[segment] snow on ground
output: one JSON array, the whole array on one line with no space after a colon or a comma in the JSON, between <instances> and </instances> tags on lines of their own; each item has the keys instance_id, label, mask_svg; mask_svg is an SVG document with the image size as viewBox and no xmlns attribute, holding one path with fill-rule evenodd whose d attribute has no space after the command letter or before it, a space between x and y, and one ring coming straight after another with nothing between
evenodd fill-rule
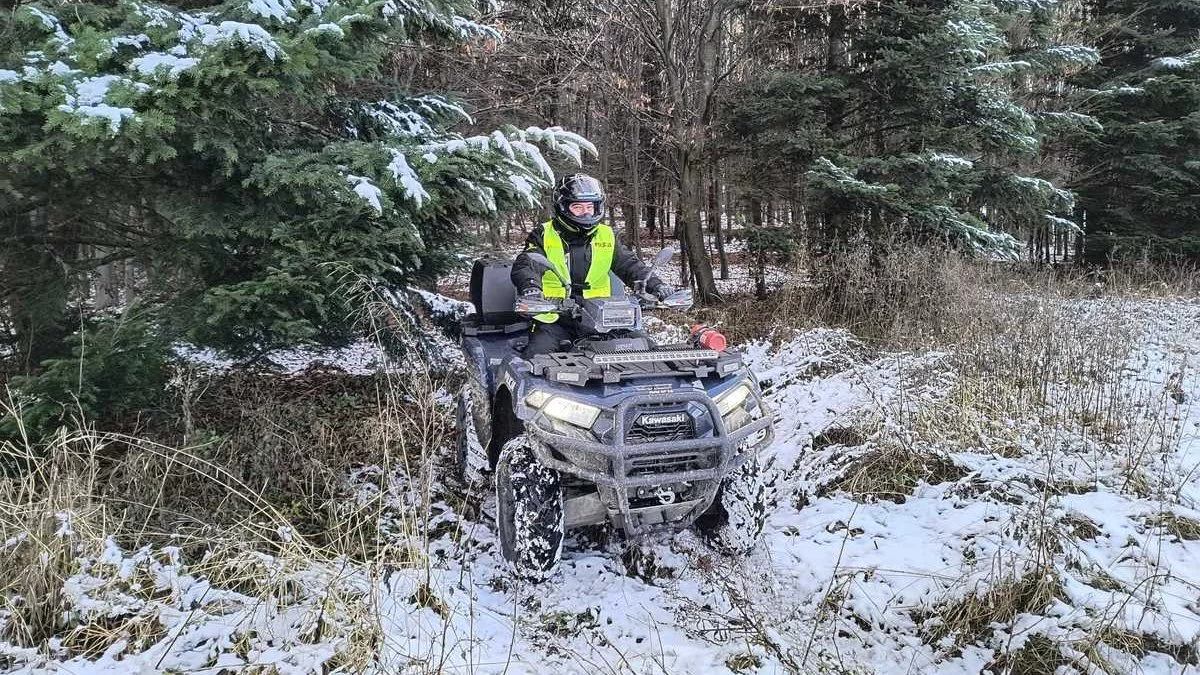
<instances>
[{"instance_id":1,"label":"snow on ground","mask_svg":"<svg viewBox=\"0 0 1200 675\"><path fill-rule=\"evenodd\" d=\"M273 663L281 673L315 672L350 641L366 615L329 609L319 641L306 632L337 587L368 615L380 673L926 673L1013 672L1016 653L1039 659L1022 672L1200 673L1200 535L1190 523L1200 523L1200 369L1200 304L1194 301L1074 302L1068 309L1084 318L1120 322L1137 340L1108 395L1129 404L1110 431L1094 423L1050 427L1047 409L992 420L981 414L1000 402L964 394L978 384L957 371L952 353L879 353L841 330L809 330L780 345L749 344L745 351L777 416L776 440L769 449L785 472L783 493L758 547L743 559L724 559L689 532L627 543L592 533L570 537L560 573L541 586L512 582L499 556L489 495L477 487L482 515L465 508L454 485L434 486L427 548L428 566L392 569L381 580L350 564L282 570L298 590L264 605L189 575L178 559L105 551L101 559L129 569L150 565L149 582L166 589L140 607L163 624L162 636L125 656L126 642L99 655L62 661L4 644L0 653L18 674L156 672L164 667L216 673L216 666ZM847 478L855 466L878 455L925 458L942 470L918 472L905 493L864 498ZM72 612L121 613L111 586L88 581L96 566L84 564L67 599ZM394 508L410 510L420 501L404 490L394 495ZM914 470L915 462L885 465L884 480ZM1065 648L1038 652L1047 639Z\"/></svg>"}]
</instances>

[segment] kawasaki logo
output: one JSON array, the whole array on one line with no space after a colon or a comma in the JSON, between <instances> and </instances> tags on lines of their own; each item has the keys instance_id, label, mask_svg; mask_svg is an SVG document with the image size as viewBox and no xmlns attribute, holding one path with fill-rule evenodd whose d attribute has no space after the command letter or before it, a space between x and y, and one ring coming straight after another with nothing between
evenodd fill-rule
<instances>
[{"instance_id":1,"label":"kawasaki logo","mask_svg":"<svg viewBox=\"0 0 1200 675\"><path fill-rule=\"evenodd\" d=\"M638 423L647 426L655 426L684 423L689 419L689 415L683 411L678 413L641 415L638 420Z\"/></svg>"}]
</instances>

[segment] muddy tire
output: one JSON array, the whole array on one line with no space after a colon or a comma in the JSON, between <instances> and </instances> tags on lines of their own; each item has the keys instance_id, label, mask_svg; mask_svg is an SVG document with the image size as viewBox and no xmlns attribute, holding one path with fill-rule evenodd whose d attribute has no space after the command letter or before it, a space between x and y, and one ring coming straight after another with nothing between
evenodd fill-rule
<instances>
[{"instance_id":1,"label":"muddy tire","mask_svg":"<svg viewBox=\"0 0 1200 675\"><path fill-rule=\"evenodd\" d=\"M481 481L486 470L487 459L486 454L480 443L476 426L472 401L469 387L465 384L460 390L457 396L456 424L457 438L455 449L455 462L454 473L464 486L469 487Z\"/></svg>"},{"instance_id":2,"label":"muddy tire","mask_svg":"<svg viewBox=\"0 0 1200 675\"><path fill-rule=\"evenodd\" d=\"M776 502L776 487L778 478L773 468L773 460L763 465L758 457L753 457L724 479L710 508L696 520L696 527L713 548L727 555L742 555L750 551L760 538L766 519Z\"/></svg>"},{"instance_id":3,"label":"muddy tire","mask_svg":"<svg viewBox=\"0 0 1200 675\"><path fill-rule=\"evenodd\" d=\"M495 473L497 498L496 519L502 554L517 577L533 581L543 581L552 574L560 561L564 536L564 521L563 500L559 473L539 463L534 450L534 440L523 434L504 444Z\"/></svg>"}]
</instances>

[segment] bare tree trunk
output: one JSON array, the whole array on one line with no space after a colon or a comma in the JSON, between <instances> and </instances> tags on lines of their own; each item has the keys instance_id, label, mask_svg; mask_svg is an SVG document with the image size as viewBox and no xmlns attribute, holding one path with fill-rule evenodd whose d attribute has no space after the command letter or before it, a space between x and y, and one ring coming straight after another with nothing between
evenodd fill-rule
<instances>
[{"instance_id":1,"label":"bare tree trunk","mask_svg":"<svg viewBox=\"0 0 1200 675\"><path fill-rule=\"evenodd\" d=\"M708 188L708 219L709 231L714 237L720 265L720 280L728 280L728 259L726 254L722 221L722 215L720 195L720 184L718 180L719 173L714 166L710 174L710 180Z\"/></svg>"},{"instance_id":2,"label":"bare tree trunk","mask_svg":"<svg viewBox=\"0 0 1200 675\"><path fill-rule=\"evenodd\" d=\"M632 202L630 206L629 221L630 234L636 254L640 257L642 256L641 240L641 207L642 203L641 190L641 172L638 164L640 140L640 124L635 117L632 123L632 128L630 148L630 160L628 166L632 191Z\"/></svg>"},{"instance_id":3,"label":"bare tree trunk","mask_svg":"<svg viewBox=\"0 0 1200 675\"><path fill-rule=\"evenodd\" d=\"M753 251L754 260L753 273L756 295L761 298L766 296L765 267L765 254L760 241ZM750 218L752 229L760 235L764 226L763 215L763 204L756 198L749 201Z\"/></svg>"},{"instance_id":4,"label":"bare tree trunk","mask_svg":"<svg viewBox=\"0 0 1200 675\"><path fill-rule=\"evenodd\" d=\"M115 267L117 262L110 262L99 266L96 280L94 284L94 302L96 310L104 310L118 305L120 301L120 287ZM95 249L92 254L98 258L103 258L105 249Z\"/></svg>"}]
</instances>

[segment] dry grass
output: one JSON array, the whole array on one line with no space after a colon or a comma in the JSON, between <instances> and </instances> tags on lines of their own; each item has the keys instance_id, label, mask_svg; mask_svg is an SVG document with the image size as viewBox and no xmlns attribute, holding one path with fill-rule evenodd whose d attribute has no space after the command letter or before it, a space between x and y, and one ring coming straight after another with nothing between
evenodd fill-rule
<instances>
[{"instance_id":1,"label":"dry grass","mask_svg":"<svg viewBox=\"0 0 1200 675\"><path fill-rule=\"evenodd\" d=\"M996 312L998 297L1027 297L1064 300L1194 297L1200 293L1200 270L1190 265L1164 266L1142 260L1124 261L1106 270L1091 270L1084 267L976 260L937 246L920 246L899 239L880 242L874 249L865 243L851 247L816 271L813 281L781 287L764 300L748 296L728 297L723 305L699 311L702 319L720 323L731 339L776 338L793 329L817 326L844 326L862 338L889 347L911 348L926 345L961 345L1005 322L1006 317ZM803 270L790 270L793 278L805 277Z\"/></svg>"},{"instance_id":2,"label":"dry grass","mask_svg":"<svg viewBox=\"0 0 1200 675\"><path fill-rule=\"evenodd\" d=\"M817 496L821 497L839 491L847 492L856 500L862 502L885 500L899 504L903 503L921 483L934 484L956 481L966 476L966 471L954 464L949 458L929 452L911 450L899 445L890 444L874 448L851 460L835 479L820 486L817 490Z\"/></svg>"},{"instance_id":3,"label":"dry grass","mask_svg":"<svg viewBox=\"0 0 1200 675\"><path fill-rule=\"evenodd\" d=\"M1064 654L1062 644L1040 634L1034 634L1019 649L999 652L992 661L985 665L981 672L1008 675L1057 675L1061 673L1081 672L1079 664Z\"/></svg>"},{"instance_id":4,"label":"dry grass","mask_svg":"<svg viewBox=\"0 0 1200 675\"><path fill-rule=\"evenodd\" d=\"M1170 512L1165 512L1146 518L1144 522L1147 527L1160 528L1165 532L1181 540L1192 541L1200 540L1200 521Z\"/></svg>"},{"instance_id":5,"label":"dry grass","mask_svg":"<svg viewBox=\"0 0 1200 675\"><path fill-rule=\"evenodd\" d=\"M953 644L959 647L978 642L990 633L993 624L1007 624L1022 613L1040 613L1058 598L1064 597L1061 581L1051 569L1039 568L1021 575L991 584L987 590L948 602L936 608L931 615L937 619L923 631L923 637L933 645L948 637L953 638Z\"/></svg>"},{"instance_id":6,"label":"dry grass","mask_svg":"<svg viewBox=\"0 0 1200 675\"><path fill-rule=\"evenodd\" d=\"M204 617L235 611L237 602L218 599L228 592L265 608L294 608L298 640L310 644L332 639L338 652L325 666L359 673L377 660L385 637L372 589L399 568L425 574L436 455L452 434L453 414L437 401L445 381L425 371L362 377L318 369L293 377L238 372L216 375L187 370L174 379L178 426L154 428L152 438L91 431L65 432L47 448L4 446L0 451L29 469L0 479L0 541L4 542L0 578L2 639L47 653L53 643L61 646L58 656L98 656L123 643L131 651L143 649L166 636L165 616L201 609ZM186 575L211 583L212 592L189 606L178 591L155 581L159 574ZM267 635L249 623L232 630L233 654L263 649ZM434 608L443 606L426 584L413 601ZM85 583L90 604L68 591L73 584ZM347 482L354 468L368 465L357 484Z\"/></svg>"}]
</instances>

